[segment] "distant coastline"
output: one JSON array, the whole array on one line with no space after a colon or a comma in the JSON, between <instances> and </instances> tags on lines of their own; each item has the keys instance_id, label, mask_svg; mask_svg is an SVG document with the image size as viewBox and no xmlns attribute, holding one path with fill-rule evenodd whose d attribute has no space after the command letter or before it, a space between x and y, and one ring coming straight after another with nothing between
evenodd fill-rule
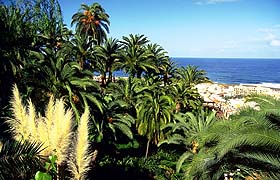
<instances>
[{"instance_id":1,"label":"distant coastline","mask_svg":"<svg viewBox=\"0 0 280 180\"><path fill-rule=\"evenodd\" d=\"M257 60L280 60L280 57L274 58L276 57L255 57L257 58L251 57L179 57L181 56L177 57L173 56L175 57L171 57L171 59L223 59L225 60L230 59L228 60L232 59L236 59L239 60L237 59Z\"/></svg>"},{"instance_id":2,"label":"distant coastline","mask_svg":"<svg viewBox=\"0 0 280 180\"><path fill-rule=\"evenodd\" d=\"M179 66L195 65L207 72L207 76L214 82L224 84L267 84L267 83L271 84L275 84L276 86L280 85L280 59L272 58L196 58L198 57L192 58L187 58L181 57L177 58L173 57L172 60L176 65Z\"/></svg>"}]
</instances>

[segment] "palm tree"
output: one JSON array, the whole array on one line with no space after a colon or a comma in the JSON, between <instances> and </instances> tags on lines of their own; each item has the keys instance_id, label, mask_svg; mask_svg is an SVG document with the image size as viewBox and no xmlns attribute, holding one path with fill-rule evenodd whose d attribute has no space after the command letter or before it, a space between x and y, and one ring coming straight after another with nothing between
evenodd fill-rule
<instances>
[{"instance_id":1,"label":"palm tree","mask_svg":"<svg viewBox=\"0 0 280 180\"><path fill-rule=\"evenodd\" d=\"M116 82L115 83L111 83L106 90L107 93L112 95L116 100L120 100L127 103L126 108L130 115L132 115L135 119L136 117L136 111L135 107L137 103L137 98L138 100L141 96L149 87L144 85L143 84L141 80L141 79L130 77L127 79L120 79Z\"/></svg>"},{"instance_id":2,"label":"palm tree","mask_svg":"<svg viewBox=\"0 0 280 180\"><path fill-rule=\"evenodd\" d=\"M195 110L202 106L202 100L196 88L187 86L181 81L177 81L179 82L174 82L167 87L174 100L176 104L176 113L183 111L183 112Z\"/></svg>"},{"instance_id":3,"label":"palm tree","mask_svg":"<svg viewBox=\"0 0 280 180\"><path fill-rule=\"evenodd\" d=\"M64 55L68 55L66 57L73 60L77 61L82 69L93 69L96 63L97 62L94 62L93 52L92 52L96 43L96 42L92 37L88 37L82 36L75 34L73 38L70 41L66 42L64 46L63 45L61 51Z\"/></svg>"},{"instance_id":4,"label":"palm tree","mask_svg":"<svg viewBox=\"0 0 280 180\"><path fill-rule=\"evenodd\" d=\"M102 86L108 85L113 80L113 76L112 75L114 71L119 69L121 66L121 55L120 57L121 49L121 45L117 39L114 39L110 38L105 41L104 45L96 46L94 51L96 58L97 56L98 62L97 69L98 69L102 76ZM107 78L107 74L108 72L108 76Z\"/></svg>"},{"instance_id":5,"label":"palm tree","mask_svg":"<svg viewBox=\"0 0 280 180\"><path fill-rule=\"evenodd\" d=\"M165 70L170 64L169 57L167 56L167 52L165 51L164 50L160 45L156 44L148 44L147 46L147 50L150 55L151 53L150 57L151 61L153 61L155 63L156 69L154 69L154 74L158 74L163 76L165 72Z\"/></svg>"},{"instance_id":6,"label":"palm tree","mask_svg":"<svg viewBox=\"0 0 280 180\"><path fill-rule=\"evenodd\" d=\"M163 77L163 81L165 86L171 83L171 79L174 75L176 71L176 67L173 61L171 61L169 57L166 57L161 66L160 65L160 70Z\"/></svg>"},{"instance_id":7,"label":"palm tree","mask_svg":"<svg viewBox=\"0 0 280 180\"><path fill-rule=\"evenodd\" d=\"M149 156L148 155L150 142L156 144L165 137L164 136L162 129L166 124L171 122L172 120L172 112L174 108L174 103L171 97L163 93L161 88L158 89L153 89L152 91L144 93L144 94L138 102L136 106L137 112L137 116L136 127L139 134L143 136L146 136L147 140L146 153L145 157Z\"/></svg>"},{"instance_id":8,"label":"palm tree","mask_svg":"<svg viewBox=\"0 0 280 180\"><path fill-rule=\"evenodd\" d=\"M57 0L47 0L43 2L37 1L39 2L35 2L33 9L34 13L33 21L38 24L37 25L37 29L36 29L38 37L37 41L35 45L37 47L48 46L46 47L53 48L58 48L60 47L63 41L63 36L67 35L69 31L67 29L65 24L63 24L63 19L60 5Z\"/></svg>"},{"instance_id":9,"label":"palm tree","mask_svg":"<svg viewBox=\"0 0 280 180\"><path fill-rule=\"evenodd\" d=\"M143 35L134 35L130 34L129 37L123 37L123 41L120 42L123 44L123 50L122 56L124 63L123 68L125 72L130 74L130 76L140 78L143 72L148 72L149 69L155 69L155 63L150 59L151 54L147 51L145 47L148 42L149 42L147 38Z\"/></svg>"},{"instance_id":10,"label":"palm tree","mask_svg":"<svg viewBox=\"0 0 280 180\"><path fill-rule=\"evenodd\" d=\"M88 70L83 70L78 63L67 58L67 54L56 52L48 48L46 48L42 54L36 54L40 61L39 61L37 66L38 68L35 72L29 73L28 69L26 69L26 76L24 80L26 86L28 85L29 96L36 98L36 103L43 103L52 95L58 98L65 97L65 98L74 111L77 119L79 119L81 113L84 107L88 105L99 112L102 112L102 108L101 97L100 93L101 91L99 84L92 79L92 72Z\"/></svg>"},{"instance_id":11,"label":"palm tree","mask_svg":"<svg viewBox=\"0 0 280 180\"><path fill-rule=\"evenodd\" d=\"M107 124L109 128L113 133L114 139L117 140L117 130L128 137L130 139L134 138L131 129L132 125L135 124L135 120L128 110L129 104L121 99L119 99L113 96L113 94L106 94L105 98L106 103L104 113L104 121L107 121L106 125Z\"/></svg>"},{"instance_id":12,"label":"palm tree","mask_svg":"<svg viewBox=\"0 0 280 180\"><path fill-rule=\"evenodd\" d=\"M94 39L96 39L99 45L103 43L106 37L106 33L109 33L109 28L108 26L110 25L109 16L105 11L100 4L96 3L93 3L93 4L89 6L84 4L81 5L81 10L83 10L76 13L72 16L72 20L71 25L77 24L76 25L76 31L79 35L84 36L93 36Z\"/></svg>"},{"instance_id":13,"label":"palm tree","mask_svg":"<svg viewBox=\"0 0 280 180\"><path fill-rule=\"evenodd\" d=\"M185 153L182 155L178 161L177 166L177 168L176 166L178 173L180 169L183 162L187 159L194 156L194 154L197 154L201 148L200 146L201 138L200 136L210 128L217 120L215 117L215 112L210 111L212 112L205 111L202 109L198 111L197 112L197 113L188 112L184 114L180 113L179 113L175 115L176 123L170 123L164 127L165 131L166 129L170 131L169 133L171 133L169 137L165 140L161 141L159 145L166 143L171 144L176 144L183 145L183 147L187 148Z\"/></svg>"},{"instance_id":14,"label":"palm tree","mask_svg":"<svg viewBox=\"0 0 280 180\"><path fill-rule=\"evenodd\" d=\"M177 69L175 76L176 78L180 79L188 86L193 86L197 84L207 82L211 82L206 76L206 72L204 70L200 70L199 71L198 66L189 65L186 67L182 67Z\"/></svg>"},{"instance_id":15,"label":"palm tree","mask_svg":"<svg viewBox=\"0 0 280 180\"><path fill-rule=\"evenodd\" d=\"M265 178L279 177L279 160L280 158L277 152L280 148L279 135L279 130L274 128L267 127L267 121L263 121L260 119L245 119L241 119L236 121L224 121L213 126L202 136L201 146L205 147L200 150L184 168L186 175L186 179L191 179L197 177L202 178L205 174L208 178L212 178L218 179L222 177L225 172L232 172L239 168L243 177L249 177L254 178L258 176Z\"/></svg>"}]
</instances>

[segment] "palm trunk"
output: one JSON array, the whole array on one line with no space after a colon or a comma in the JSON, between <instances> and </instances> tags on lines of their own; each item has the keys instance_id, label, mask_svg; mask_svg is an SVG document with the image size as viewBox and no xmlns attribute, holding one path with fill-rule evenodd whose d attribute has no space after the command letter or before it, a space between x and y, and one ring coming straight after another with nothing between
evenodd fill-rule
<instances>
[{"instance_id":1,"label":"palm trunk","mask_svg":"<svg viewBox=\"0 0 280 180\"><path fill-rule=\"evenodd\" d=\"M107 82L106 83L107 86L111 81L112 83L112 72L110 67L109 66L108 71L109 73Z\"/></svg>"},{"instance_id":2,"label":"palm trunk","mask_svg":"<svg viewBox=\"0 0 280 180\"><path fill-rule=\"evenodd\" d=\"M147 143L146 150L145 157L147 160L149 150L150 140L148 140Z\"/></svg>"},{"instance_id":3,"label":"palm trunk","mask_svg":"<svg viewBox=\"0 0 280 180\"><path fill-rule=\"evenodd\" d=\"M83 58L80 58L78 61L79 64L82 70L84 67L84 62Z\"/></svg>"},{"instance_id":4,"label":"palm trunk","mask_svg":"<svg viewBox=\"0 0 280 180\"><path fill-rule=\"evenodd\" d=\"M163 78L164 84L164 86L166 86L168 82L168 74L164 74Z\"/></svg>"},{"instance_id":5,"label":"palm trunk","mask_svg":"<svg viewBox=\"0 0 280 180\"><path fill-rule=\"evenodd\" d=\"M101 87L105 87L106 81L106 73L102 75L101 76Z\"/></svg>"}]
</instances>

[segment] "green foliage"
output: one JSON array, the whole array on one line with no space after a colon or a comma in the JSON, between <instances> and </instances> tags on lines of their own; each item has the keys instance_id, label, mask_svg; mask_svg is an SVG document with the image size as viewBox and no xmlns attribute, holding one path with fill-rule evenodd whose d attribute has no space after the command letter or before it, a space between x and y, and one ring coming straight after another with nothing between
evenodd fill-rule
<instances>
[{"instance_id":1,"label":"green foliage","mask_svg":"<svg viewBox=\"0 0 280 180\"><path fill-rule=\"evenodd\" d=\"M41 102L42 104L52 95L58 98L64 97L65 99L73 109L75 113L77 120L85 107L86 106L95 107L92 109L97 109L97 111L102 112L103 109L101 101L100 90L101 90L99 84L92 79L92 73L88 70L82 69L78 63L71 60L72 59L67 59L67 55L60 51L64 50L54 51L50 48L46 48L42 53L37 55L39 61L37 65L37 69L31 74L27 71L30 69L26 69L26 75L24 78L24 83L30 86L28 95L34 97L36 102Z\"/></svg>"},{"instance_id":2,"label":"green foliage","mask_svg":"<svg viewBox=\"0 0 280 180\"><path fill-rule=\"evenodd\" d=\"M4 111L4 108L8 109L9 99L11 94L10 89L12 89L13 83L21 81L18 79L21 75L21 68L26 60L28 60L27 56L33 42L34 35L35 33L35 29L30 20L29 13L30 12L28 9L22 10L17 7L13 5L8 6L0 4L0 58L0 110L2 115L6 116L7 111ZM1 128L6 127L1 124L0 134L6 130Z\"/></svg>"},{"instance_id":3,"label":"green foliage","mask_svg":"<svg viewBox=\"0 0 280 180\"><path fill-rule=\"evenodd\" d=\"M37 144L39 143L33 142L23 141L19 142L12 140L8 140L3 142L2 148L0 150L0 179L20 179L31 178L28 176L32 176L32 175L36 170L41 168L42 167L42 163L41 162L43 158L40 154L42 150L42 144Z\"/></svg>"},{"instance_id":4,"label":"green foliage","mask_svg":"<svg viewBox=\"0 0 280 180\"><path fill-rule=\"evenodd\" d=\"M204 70L200 70L199 71L198 66L188 65L189 66L185 67L178 68L175 74L175 77L181 81L188 86L192 87L197 84L207 82L211 82L206 76L206 72Z\"/></svg>"},{"instance_id":5,"label":"green foliage","mask_svg":"<svg viewBox=\"0 0 280 180\"><path fill-rule=\"evenodd\" d=\"M193 169L188 170L188 164L192 161L199 162L192 167L197 167L206 160L198 157L208 157L202 152L217 152L211 147L218 147L223 133L214 135L211 131L207 137L208 129L215 120L214 114L208 114L203 111L193 114L188 111L198 110L202 105L199 95L193 85L202 82L208 82L205 72L194 65L176 70L167 53L160 45L149 42L148 38L143 35L135 35L131 34L120 41L116 39L106 38L110 26L109 16L100 4L94 3L89 6L82 4L80 10L72 16L72 25L77 26L73 34L64 24L60 6L57 0L40 1L36 0L29 0L28 3L20 2L20 7L0 5L0 30L2 35L0 40L1 77L0 82L1 88L0 107L3 112L10 96L8 91L14 82L18 83L20 88L24 88L24 98L31 98L35 105L41 108L40 112L44 111L44 104L52 95L56 98L64 98L66 104L72 108L78 121L81 114L86 107L91 108L90 139L100 152L101 159L108 152L112 153L112 159L101 161L98 167L115 165L123 171L130 175L134 173L144 179L180 179L182 174L177 174L175 170L176 166L175 160L179 158L178 153L157 151L156 145L168 135L169 143L182 144L186 147L187 153L180 157L177 168L197 174ZM0 165L1 178L11 177L11 166L16 168L13 179L23 178L29 175L34 177L35 170L42 170L37 172L35 179L50 179L56 174L55 158L53 157L46 162L45 171L41 168L40 157L34 150L23 142L25 149L19 148L20 144L8 146L5 142L1 151L7 151L11 154L16 154L11 158L3 153ZM243 143L242 148L248 142L271 146L273 151L279 150L274 141L265 142L255 141L244 135L245 140L240 137L235 143L230 143L218 157L213 156L211 163L226 159L230 157L233 150L240 148L239 144ZM280 163L271 154L267 154L264 159L263 152L248 153L247 151L242 154L246 159L251 159L275 166ZM274 108L273 113L267 111L266 117L269 121L270 127L276 128L279 124L279 115ZM145 158L130 156L123 158L117 159L117 153L124 153L133 154L134 150L138 156L142 154L143 143L147 143ZM129 74L128 80L120 79L114 82L113 73L119 70ZM93 80L93 73L101 74L101 84ZM174 117L174 112L185 112L182 118L179 113ZM151 156L147 158L149 149L152 149ZM265 130L259 132L260 137L264 134ZM37 145L33 144L35 149L39 151ZM18 151L11 151L10 149L20 149ZM12 162L12 165L8 166L8 162ZM198 148L195 143L199 143Z\"/></svg>"},{"instance_id":6,"label":"green foliage","mask_svg":"<svg viewBox=\"0 0 280 180\"><path fill-rule=\"evenodd\" d=\"M137 102L136 106L137 114L136 127L138 134L147 138L146 158L148 154L150 142L156 144L164 138L164 134L162 130L163 126L171 122L172 120L173 110L175 109L175 105L173 99L165 93L163 88L158 87L159 82L154 77L147 79L146 83L149 88L142 94Z\"/></svg>"},{"instance_id":7,"label":"green foliage","mask_svg":"<svg viewBox=\"0 0 280 180\"><path fill-rule=\"evenodd\" d=\"M275 112L274 109L279 109L277 103L271 103L276 101L269 98L259 97L254 97L254 99L261 99L262 102L267 102L270 106L263 104L261 110L257 111L250 109L244 109L239 114L232 116L230 120L211 121L210 115L208 120L199 116L188 115L190 121L181 121L178 117L179 123L168 125L166 128L173 130L169 139L162 142L163 143L184 144L188 149L180 158L177 163L177 170L182 170L185 174L185 179L217 179L222 178L225 172L232 172L240 168L240 174L244 177L248 176L255 177L259 176L265 178L278 176L280 158L278 152L280 148L280 137L278 122L276 115L270 120L270 115ZM198 144L196 151L193 151L195 147L194 139ZM198 119L205 119L203 122ZM189 132L184 134L181 132Z\"/></svg>"},{"instance_id":8,"label":"green foliage","mask_svg":"<svg viewBox=\"0 0 280 180\"><path fill-rule=\"evenodd\" d=\"M107 177L104 175L98 178L123 178L128 179L132 178L141 179L156 179L160 180L169 179L181 179L182 175L183 174L175 173L176 159L178 158L178 154L173 151L167 151L161 150L154 154L153 154L147 158L141 157L125 156L124 158L116 159L108 156L102 159L99 164L100 166L100 171L109 171L113 173L112 177Z\"/></svg>"},{"instance_id":9,"label":"green foliage","mask_svg":"<svg viewBox=\"0 0 280 180\"><path fill-rule=\"evenodd\" d=\"M134 35L130 34L129 37L123 37L123 41L120 42L123 44L123 50L122 56L124 60L123 68L125 73L129 73L130 76L140 78L143 72L149 72L150 70L154 71L157 67L156 67L154 62L150 60L152 59L149 57L153 54L146 50L146 46L149 41L144 35Z\"/></svg>"},{"instance_id":10,"label":"green foliage","mask_svg":"<svg viewBox=\"0 0 280 180\"><path fill-rule=\"evenodd\" d=\"M168 90L169 92L172 96L176 104L176 113L181 112L186 112L194 110L196 110L202 107L202 99L200 96L200 95L194 87L189 86L183 82L181 81L177 81L179 82L174 82L169 85L171 86L168 86Z\"/></svg>"},{"instance_id":11,"label":"green foliage","mask_svg":"<svg viewBox=\"0 0 280 180\"><path fill-rule=\"evenodd\" d=\"M56 167L56 161L57 157L54 155L48 157L48 161L44 163L46 164L45 165L44 167L46 172L38 171L36 172L35 176L35 180L51 180L54 175L56 175L57 172Z\"/></svg>"},{"instance_id":12,"label":"green foliage","mask_svg":"<svg viewBox=\"0 0 280 180\"><path fill-rule=\"evenodd\" d=\"M165 143L172 144L182 145L186 148L186 152L182 154L182 155L178 161L176 168L178 173L183 163L187 160L192 158L201 148L201 135L209 129L217 120L215 116L215 112L211 111L205 111L202 109L194 113L188 112L184 114L180 113L175 115L176 123L171 123L165 126L166 131L168 132L165 134L170 134L168 138L167 139L160 142L159 146Z\"/></svg>"},{"instance_id":13,"label":"green foliage","mask_svg":"<svg viewBox=\"0 0 280 180\"><path fill-rule=\"evenodd\" d=\"M52 180L52 176L50 174L39 171L37 171L35 175L35 180Z\"/></svg>"}]
</instances>

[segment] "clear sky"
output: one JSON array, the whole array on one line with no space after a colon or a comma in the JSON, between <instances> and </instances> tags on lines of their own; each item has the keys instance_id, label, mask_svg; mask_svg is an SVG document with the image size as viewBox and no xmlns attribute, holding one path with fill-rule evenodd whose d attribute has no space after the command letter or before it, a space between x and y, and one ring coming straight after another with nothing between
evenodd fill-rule
<instances>
[{"instance_id":1,"label":"clear sky","mask_svg":"<svg viewBox=\"0 0 280 180\"><path fill-rule=\"evenodd\" d=\"M120 39L130 34L143 34L149 38L151 42L160 44L172 57L230 57L259 58L280 58L280 0L98 0L94 1L90 0L59 0L62 8L65 23L70 26L72 15L79 10L81 2L90 5L94 2L98 2L110 16L110 32L109 36Z\"/></svg>"}]
</instances>

